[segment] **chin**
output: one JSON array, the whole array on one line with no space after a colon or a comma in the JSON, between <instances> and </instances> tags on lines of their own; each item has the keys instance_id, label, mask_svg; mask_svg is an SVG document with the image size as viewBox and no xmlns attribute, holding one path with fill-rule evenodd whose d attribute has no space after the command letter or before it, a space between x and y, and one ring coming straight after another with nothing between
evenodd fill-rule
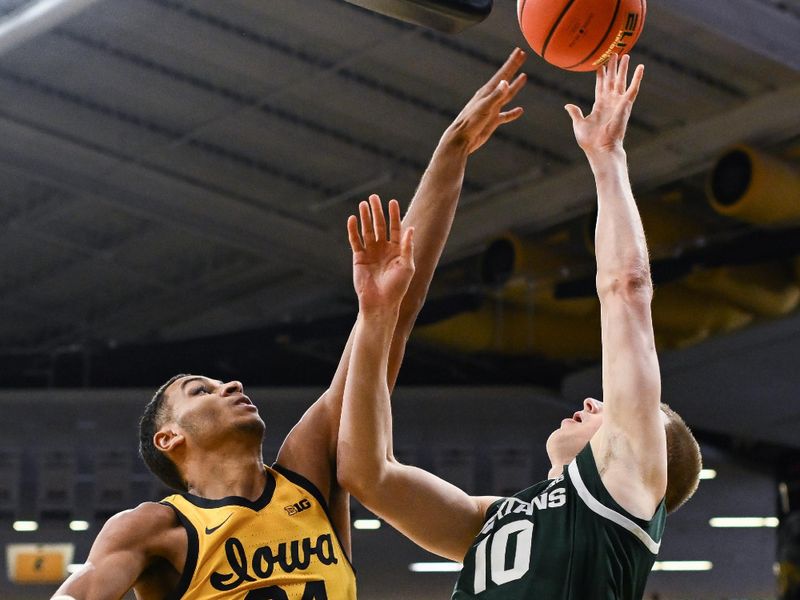
<instances>
[{"instance_id":1,"label":"chin","mask_svg":"<svg viewBox=\"0 0 800 600\"><path fill-rule=\"evenodd\" d=\"M562 430L556 430L548 439L546 446L547 453L552 464L560 466L569 464L585 446L589 440L575 435L566 435Z\"/></svg>"},{"instance_id":2,"label":"chin","mask_svg":"<svg viewBox=\"0 0 800 600\"><path fill-rule=\"evenodd\" d=\"M265 432L265 422L259 417L257 417L237 424L237 428L240 432L250 434L257 435L263 439Z\"/></svg>"}]
</instances>

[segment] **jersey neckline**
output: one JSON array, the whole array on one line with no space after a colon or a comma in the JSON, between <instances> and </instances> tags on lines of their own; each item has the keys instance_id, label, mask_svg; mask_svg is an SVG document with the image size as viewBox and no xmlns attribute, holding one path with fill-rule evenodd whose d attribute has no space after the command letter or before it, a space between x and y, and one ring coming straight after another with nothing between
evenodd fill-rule
<instances>
[{"instance_id":1,"label":"jersey neckline","mask_svg":"<svg viewBox=\"0 0 800 600\"><path fill-rule=\"evenodd\" d=\"M218 499L209 499L186 492L181 494L182 497L195 506L202 508L217 508L229 506L241 506L255 511L259 511L269 504L273 496L276 485L275 477L269 468L264 466L266 479L264 489L262 493L256 500L252 501L246 498L239 496L229 496Z\"/></svg>"}]
</instances>

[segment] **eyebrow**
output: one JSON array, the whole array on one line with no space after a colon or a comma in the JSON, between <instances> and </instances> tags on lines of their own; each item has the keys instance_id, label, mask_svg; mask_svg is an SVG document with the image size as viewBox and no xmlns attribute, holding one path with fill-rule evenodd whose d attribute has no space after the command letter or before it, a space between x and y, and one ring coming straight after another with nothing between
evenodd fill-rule
<instances>
[{"instance_id":1,"label":"eyebrow","mask_svg":"<svg viewBox=\"0 0 800 600\"><path fill-rule=\"evenodd\" d=\"M183 392L186 385L194 381L203 381L203 383L216 381L202 376L193 376L186 379L182 382L179 389ZM217 382L221 385L223 383L220 381Z\"/></svg>"},{"instance_id":2,"label":"eyebrow","mask_svg":"<svg viewBox=\"0 0 800 600\"><path fill-rule=\"evenodd\" d=\"M197 376L193 376L195 377L190 377L186 379L182 382L180 386L180 390L183 392L186 385L194 381L198 381L198 380L202 381L206 379L203 377Z\"/></svg>"}]
</instances>

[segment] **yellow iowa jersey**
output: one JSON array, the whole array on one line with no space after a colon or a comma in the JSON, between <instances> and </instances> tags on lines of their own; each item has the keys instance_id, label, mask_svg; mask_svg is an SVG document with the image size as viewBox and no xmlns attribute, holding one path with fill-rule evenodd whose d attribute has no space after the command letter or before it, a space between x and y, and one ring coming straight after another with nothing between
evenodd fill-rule
<instances>
[{"instance_id":1,"label":"yellow iowa jersey","mask_svg":"<svg viewBox=\"0 0 800 600\"><path fill-rule=\"evenodd\" d=\"M174 509L187 532L189 541L186 565L173 599L202 600L356 600L356 588L354 572L340 544L327 513L327 504L317 488L302 476L280 466L266 469L267 480L263 494L255 502L236 496L212 501L189 494L172 495L161 501Z\"/></svg>"}]
</instances>

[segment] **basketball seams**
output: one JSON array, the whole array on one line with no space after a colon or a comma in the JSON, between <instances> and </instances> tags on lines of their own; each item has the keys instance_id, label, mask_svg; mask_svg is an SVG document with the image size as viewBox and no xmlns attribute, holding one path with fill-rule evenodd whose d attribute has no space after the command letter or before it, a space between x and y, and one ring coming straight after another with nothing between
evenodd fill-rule
<instances>
[{"instance_id":1,"label":"basketball seams","mask_svg":"<svg viewBox=\"0 0 800 600\"><path fill-rule=\"evenodd\" d=\"M589 71L606 62L612 54L622 55L631 51L642 33L646 12L646 0L517 0L518 20L525 38L534 51L552 65L568 71Z\"/></svg>"},{"instance_id":2,"label":"basketball seams","mask_svg":"<svg viewBox=\"0 0 800 600\"><path fill-rule=\"evenodd\" d=\"M518 20L521 24L521 17L523 13L524 15L525 6L527 2L527 0L522 0L522 2L518 9Z\"/></svg>"},{"instance_id":3,"label":"basketball seams","mask_svg":"<svg viewBox=\"0 0 800 600\"><path fill-rule=\"evenodd\" d=\"M613 14L606 30L598 43L586 57L577 63L563 68L568 69L573 69L582 65L593 58L602 45L608 42L608 37L618 16L621 3L621 0L617 0Z\"/></svg>"},{"instance_id":4,"label":"basketball seams","mask_svg":"<svg viewBox=\"0 0 800 600\"><path fill-rule=\"evenodd\" d=\"M569 0L563 9L561 13L551 28L546 38L542 48L541 55L546 61L545 55L548 45L554 33L569 10L572 5L574 4L575 0Z\"/></svg>"}]
</instances>

